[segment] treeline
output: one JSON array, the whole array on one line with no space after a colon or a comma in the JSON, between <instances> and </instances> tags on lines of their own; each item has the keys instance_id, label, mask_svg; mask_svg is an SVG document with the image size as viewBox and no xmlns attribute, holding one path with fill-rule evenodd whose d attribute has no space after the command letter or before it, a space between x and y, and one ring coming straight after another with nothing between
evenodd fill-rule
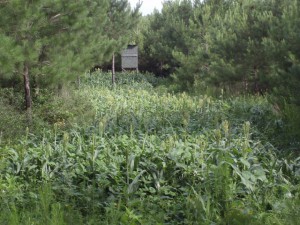
<instances>
[{"instance_id":1,"label":"treeline","mask_svg":"<svg viewBox=\"0 0 300 225\"><path fill-rule=\"evenodd\" d=\"M140 69L153 72L158 75L173 77L183 90L189 90L193 88L204 88L208 86L215 87L237 93L245 92L256 93L272 92L285 97L293 102L300 103L300 93L298 89L300 82L300 35L300 13L299 0L201 0L164 1L162 12L156 12L141 21L139 44L141 46Z\"/></svg>"},{"instance_id":2,"label":"treeline","mask_svg":"<svg viewBox=\"0 0 300 225\"><path fill-rule=\"evenodd\" d=\"M290 103L300 105L300 93L298 89L300 82L300 21L299 0L176 0L164 1L162 12L156 11L149 16L141 17L139 11L139 3L133 10L127 0L109 0L81 1L72 2L43 0L24 2L13 0L0 2L0 72L1 87L16 87L25 89L26 108L31 109L31 98L30 91L38 91L40 87L52 85L59 86L69 80L73 80L96 65L111 68L111 61L114 55L118 53L128 44L138 44L140 52L139 59L140 70L151 72L159 76L171 77L177 90L191 91L211 88L218 91L224 90L230 93L251 93L260 94L271 93L282 97Z\"/></svg>"}]
</instances>

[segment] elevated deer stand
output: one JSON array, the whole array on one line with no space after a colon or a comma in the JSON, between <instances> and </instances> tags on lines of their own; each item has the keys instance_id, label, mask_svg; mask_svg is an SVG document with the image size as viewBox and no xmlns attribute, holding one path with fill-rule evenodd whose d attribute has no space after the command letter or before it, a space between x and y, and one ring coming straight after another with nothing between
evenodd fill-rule
<instances>
[{"instance_id":1,"label":"elevated deer stand","mask_svg":"<svg viewBox=\"0 0 300 225\"><path fill-rule=\"evenodd\" d=\"M129 45L128 44L127 49L123 50L121 54L122 64L121 63L122 71L131 70L136 70L137 74L138 72L138 46L136 45Z\"/></svg>"}]
</instances>

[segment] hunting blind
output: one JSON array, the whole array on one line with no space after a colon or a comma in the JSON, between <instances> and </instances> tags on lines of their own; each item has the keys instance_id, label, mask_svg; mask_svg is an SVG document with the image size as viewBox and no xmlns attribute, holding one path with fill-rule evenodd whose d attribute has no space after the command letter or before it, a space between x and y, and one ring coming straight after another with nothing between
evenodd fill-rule
<instances>
[{"instance_id":1,"label":"hunting blind","mask_svg":"<svg viewBox=\"0 0 300 225\"><path fill-rule=\"evenodd\" d=\"M134 70L138 71L138 46L136 45L128 45L126 49L122 51L121 55L122 63L121 61L122 70L131 69L136 69Z\"/></svg>"}]
</instances>

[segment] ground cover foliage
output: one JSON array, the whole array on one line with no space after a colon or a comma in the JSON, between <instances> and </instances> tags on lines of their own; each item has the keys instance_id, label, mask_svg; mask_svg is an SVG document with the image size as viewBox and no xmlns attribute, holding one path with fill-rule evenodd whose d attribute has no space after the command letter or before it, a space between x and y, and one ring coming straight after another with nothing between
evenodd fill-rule
<instances>
[{"instance_id":1,"label":"ground cover foliage","mask_svg":"<svg viewBox=\"0 0 300 225\"><path fill-rule=\"evenodd\" d=\"M115 87L111 87L110 74L98 72L83 77L80 89L55 97L43 105L43 95L37 97L34 118L39 118L41 124L21 131L25 135L17 140L7 141L13 135L3 133L0 148L0 224L47 224L51 225L74 224L298 224L300 209L299 183L300 175L300 159L297 154L297 136L288 138L285 134L290 128L283 113L278 112L266 97L252 96L229 98L214 98L204 95L191 96L185 93L175 94L169 93L167 88L159 85L160 80L150 75L118 74ZM2 97L0 103L7 107L8 97ZM12 107L7 110L15 112ZM16 115L15 122L20 119Z\"/></svg>"}]
</instances>

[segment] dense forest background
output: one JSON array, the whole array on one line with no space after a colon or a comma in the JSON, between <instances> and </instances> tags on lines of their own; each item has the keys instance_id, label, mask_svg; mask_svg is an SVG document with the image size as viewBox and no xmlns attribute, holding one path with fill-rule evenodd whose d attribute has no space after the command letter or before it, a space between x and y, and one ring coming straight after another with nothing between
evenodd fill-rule
<instances>
[{"instance_id":1,"label":"dense forest background","mask_svg":"<svg viewBox=\"0 0 300 225\"><path fill-rule=\"evenodd\" d=\"M143 19L139 27L140 34L138 42L142 49L141 66L142 70L149 71L162 76L173 76L175 82L180 83L183 90L188 90L198 85L199 89L211 86L237 93L246 92L263 94L267 92L274 93L287 97L293 102L299 104L299 93L297 89L299 83L299 1L255 1L251 0L239 1L208 0L204 1L186 1L166 1L161 12L157 12Z\"/></svg>"},{"instance_id":2,"label":"dense forest background","mask_svg":"<svg viewBox=\"0 0 300 225\"><path fill-rule=\"evenodd\" d=\"M0 224L10 225L27 224L63 225L72 224L231 224L277 224L299 224L300 203L300 0L165 0L161 11L154 11L151 15L142 16L139 11L141 2L132 8L127 0L64 1L38 0L32 1L0 0ZM139 73L120 70L120 52L130 44L139 45Z\"/></svg>"},{"instance_id":3,"label":"dense forest background","mask_svg":"<svg viewBox=\"0 0 300 225\"><path fill-rule=\"evenodd\" d=\"M204 93L208 89L218 91L222 90L231 94L247 93L260 94L271 93L285 98L289 103L300 105L299 88L299 2L294 0L283 1L256 1L252 0L240 1L235 0L229 1L218 0L196 1L183 0L181 1L165 1L161 12L157 11L148 16L142 17L138 14L139 5L135 11L130 11L129 4L125 1L94 1L89 3L59 4L43 1L36 3L27 3L27 11L15 1L1 3L1 42L1 87L7 87L16 86L19 82L23 83L22 75L27 69L31 77L30 82L32 88L53 84L62 84L78 77L78 73L83 73L96 66L111 70L111 60L113 53L117 54L129 44L138 44L140 52L140 71L151 72L157 76L172 77L173 84L178 85L177 89L183 91L199 91ZM117 61L117 69L121 64ZM67 14L68 10L74 14ZM13 15L15 20L10 20Z\"/></svg>"}]
</instances>

